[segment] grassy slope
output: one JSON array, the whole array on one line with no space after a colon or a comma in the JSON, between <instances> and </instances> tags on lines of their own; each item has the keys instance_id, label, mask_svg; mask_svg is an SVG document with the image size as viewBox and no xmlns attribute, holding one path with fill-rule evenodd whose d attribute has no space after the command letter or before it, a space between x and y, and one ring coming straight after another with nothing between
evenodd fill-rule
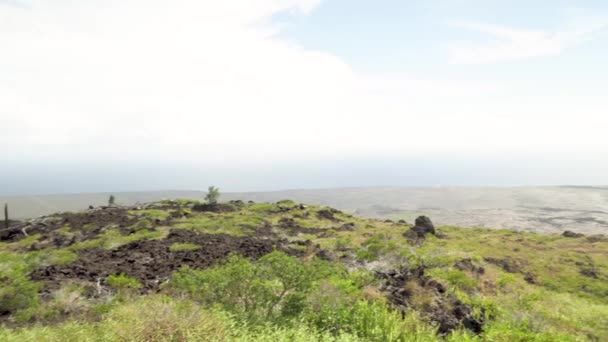
<instances>
[{"instance_id":1,"label":"grassy slope","mask_svg":"<svg viewBox=\"0 0 608 342\"><path fill-rule=\"evenodd\" d=\"M405 225L375 220L365 220L336 212L334 220L321 218L317 214L322 208L314 206L300 209L288 201L278 204L248 204L236 213L197 213L188 218L176 219L171 227L159 225L151 229L136 230L130 235L124 235L112 228L93 239L59 249L51 248L35 251L28 249L40 237L34 235L17 242L0 244L0 278L4 281L0 298L17 298L17 308L5 323L14 328L0 328L0 340L14 341L105 340L146 340L163 338L177 340L387 340L440 340L433 332L433 327L417 317L417 312L425 311L424 293L419 293L417 307L403 320L389 313L372 312L372 317L386 317L373 327L355 325L356 318L343 325L343 333L323 331L313 324L288 324L271 321L255 326L243 325L238 316L229 310L209 307L191 298L179 299L165 295L135 296L120 296L116 293L105 298L89 298L83 293L82 284L68 284L48 298L27 295L36 292L41 285L28 280L28 273L40 266L55 264L68 264L77 258L80 251L97 247L111 249L139 239L163 239L170 229L187 229L203 233L223 233L240 236L254 233L257 227L270 224L277 233L290 240L311 240L332 253L336 260L374 262L391 266L425 267L427 273L445 284L448 290L488 319L482 335L474 336L462 331L455 332L447 339L508 341L517 340L608 340L608 239L573 238L498 230L439 227L438 232L441 238L430 236L419 246L411 246L401 234L409 228ZM357 301L383 302L382 297L371 284L345 293ZM142 221L141 227L148 227L146 221L167 219L169 211L154 209L129 213ZM302 228L320 228L320 233L290 234L279 228L281 219L292 219ZM470 257L472 265L485 268L483 273L457 269L454 263ZM351 278L318 281L316 293L322 290L322 283L340 284ZM357 228L351 231L337 229L345 223L352 223ZM194 249L198 246L175 245L174 250ZM363 310L358 320L371 320ZM69 227L64 227L64 234L75 234ZM391 335L380 334L375 330L392 331ZM145 312L158 312L154 317ZM306 315L296 319L306 321Z\"/></svg>"}]
</instances>

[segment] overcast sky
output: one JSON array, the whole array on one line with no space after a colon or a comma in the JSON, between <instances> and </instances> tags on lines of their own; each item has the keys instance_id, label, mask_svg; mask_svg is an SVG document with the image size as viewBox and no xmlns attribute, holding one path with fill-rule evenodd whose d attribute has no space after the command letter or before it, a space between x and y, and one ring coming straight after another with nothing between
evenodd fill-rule
<instances>
[{"instance_id":1,"label":"overcast sky","mask_svg":"<svg viewBox=\"0 0 608 342\"><path fill-rule=\"evenodd\" d=\"M65 177L65 170L97 170L94 165L113 165L113 177L100 182L75 180L69 191L103 190L119 179L123 165L188 166L187 174L199 174L199 181L150 182L131 187L123 181L111 190L153 189L170 187L199 188L208 181L226 183L239 178L239 186L220 184L236 190L333 185L328 180L300 182L289 178L290 168L332 163L337 185L393 184L398 185L473 184L608 183L608 1L526 1L266 0L0 0L0 149L3 161L14 166L1 168L2 186L14 194L33 185L19 175L20 171L40 181L39 192L60 192L69 187L44 172L49 167ZM422 183L420 175L402 178L420 158L443 169L442 175ZM390 172L352 176L352 165L366 165L365 158L387 161ZM452 176L451 167L457 175L492 171L477 182ZM524 166L531 165L529 172L518 172L516 178L499 164ZM215 174L230 173L232 178L206 178L203 165L212 165ZM152 169L142 167L140 180L160 178ZM256 165L282 172L234 171ZM552 174L538 178L539 169Z\"/></svg>"}]
</instances>

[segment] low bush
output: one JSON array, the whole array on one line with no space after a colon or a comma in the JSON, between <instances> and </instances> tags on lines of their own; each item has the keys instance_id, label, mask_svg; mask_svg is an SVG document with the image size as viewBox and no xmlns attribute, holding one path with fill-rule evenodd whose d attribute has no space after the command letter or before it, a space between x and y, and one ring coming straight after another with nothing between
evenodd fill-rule
<instances>
[{"instance_id":1,"label":"low bush","mask_svg":"<svg viewBox=\"0 0 608 342\"><path fill-rule=\"evenodd\" d=\"M13 314L21 310L29 309L38 305L38 285L30 281L23 273L17 272L8 272L0 271L0 315Z\"/></svg>"},{"instance_id":2,"label":"low bush","mask_svg":"<svg viewBox=\"0 0 608 342\"><path fill-rule=\"evenodd\" d=\"M117 291L117 295L120 300L131 295L138 289L141 288L141 285L136 278L130 277L123 273L119 274L109 275L106 279L106 283L112 288Z\"/></svg>"},{"instance_id":3,"label":"low bush","mask_svg":"<svg viewBox=\"0 0 608 342\"><path fill-rule=\"evenodd\" d=\"M358 251L357 255L358 259L369 261L377 260L379 256L397 250L397 245L395 241L391 240L390 236L380 233L381 234L376 234L367 239L362 245L362 248Z\"/></svg>"},{"instance_id":4,"label":"low bush","mask_svg":"<svg viewBox=\"0 0 608 342\"><path fill-rule=\"evenodd\" d=\"M284 320L298 315L304 308L307 294L311 292L315 281L328 275L328 266L324 263L316 260L309 263L304 263L281 252L276 251L261 258L255 263L236 255L230 256L223 264L204 270L194 270L184 266L174 273L169 287L174 291L187 294L192 298L209 306L218 304L226 310L246 317L249 321L256 322L263 320Z\"/></svg>"}]
</instances>

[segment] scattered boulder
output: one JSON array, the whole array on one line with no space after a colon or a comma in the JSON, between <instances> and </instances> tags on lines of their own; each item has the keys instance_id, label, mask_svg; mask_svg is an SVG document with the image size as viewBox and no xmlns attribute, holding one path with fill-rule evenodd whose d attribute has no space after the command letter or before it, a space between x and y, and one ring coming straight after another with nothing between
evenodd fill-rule
<instances>
[{"instance_id":1,"label":"scattered boulder","mask_svg":"<svg viewBox=\"0 0 608 342\"><path fill-rule=\"evenodd\" d=\"M537 284L537 281L534 275L530 273L528 273L524 275L524 279L527 283L532 284Z\"/></svg>"},{"instance_id":2,"label":"scattered boulder","mask_svg":"<svg viewBox=\"0 0 608 342\"><path fill-rule=\"evenodd\" d=\"M411 245L417 245L424 241L426 235L429 234L435 235L436 233L435 228L432 222L427 216L421 216L415 219L415 226L412 227L402 235L407 238Z\"/></svg>"},{"instance_id":3,"label":"scattered boulder","mask_svg":"<svg viewBox=\"0 0 608 342\"><path fill-rule=\"evenodd\" d=\"M235 206L229 203L221 203L209 204L206 203L202 204L197 204L192 207L192 210L196 212L213 212L217 213L232 212L236 211L237 209Z\"/></svg>"},{"instance_id":4,"label":"scattered boulder","mask_svg":"<svg viewBox=\"0 0 608 342\"><path fill-rule=\"evenodd\" d=\"M527 271L525 266L526 262L524 260L507 257L503 259L494 258L490 257L484 257L484 261L502 268L505 271L509 273L518 273L524 275L524 280L530 284L537 284L536 276L533 274Z\"/></svg>"},{"instance_id":5,"label":"scattered boulder","mask_svg":"<svg viewBox=\"0 0 608 342\"><path fill-rule=\"evenodd\" d=\"M473 274L480 275L485 273L485 268L481 266L478 266L474 265L471 258L466 258L455 262L454 267L462 271L469 271L473 273Z\"/></svg>"},{"instance_id":6,"label":"scattered boulder","mask_svg":"<svg viewBox=\"0 0 608 342\"><path fill-rule=\"evenodd\" d=\"M284 229L298 228L299 226L296 221L292 218L288 217L282 217L279 221L279 226Z\"/></svg>"},{"instance_id":7,"label":"scattered boulder","mask_svg":"<svg viewBox=\"0 0 608 342\"><path fill-rule=\"evenodd\" d=\"M593 235L589 236L585 239L586 241L591 243L600 242L604 242L608 241L608 236L602 235L603 234L599 234L597 235Z\"/></svg>"},{"instance_id":8,"label":"scattered boulder","mask_svg":"<svg viewBox=\"0 0 608 342\"><path fill-rule=\"evenodd\" d=\"M387 272L378 272L377 275L384 280L381 291L385 293L390 304L404 314L413 307L421 311L423 317L437 324L438 334L445 335L461 327L468 329L477 334L483 333L484 318L475 318L471 307L463 303L453 294L449 293L442 283L424 274L424 267L412 269L391 270ZM430 304L420 307L416 307L416 296L425 296Z\"/></svg>"},{"instance_id":9,"label":"scattered boulder","mask_svg":"<svg viewBox=\"0 0 608 342\"><path fill-rule=\"evenodd\" d=\"M579 271L581 275L592 278L597 279L599 276L596 270L592 268L584 268Z\"/></svg>"},{"instance_id":10,"label":"scattered boulder","mask_svg":"<svg viewBox=\"0 0 608 342\"><path fill-rule=\"evenodd\" d=\"M501 259L490 257L484 257L484 261L491 264L501 267L505 271L509 273L524 273L522 263L519 261L508 257Z\"/></svg>"},{"instance_id":11,"label":"scattered boulder","mask_svg":"<svg viewBox=\"0 0 608 342\"><path fill-rule=\"evenodd\" d=\"M581 233L571 232L573 231L567 230L563 232L562 236L570 238L577 238L584 237L585 235Z\"/></svg>"},{"instance_id":12,"label":"scattered boulder","mask_svg":"<svg viewBox=\"0 0 608 342\"><path fill-rule=\"evenodd\" d=\"M356 230L356 226L354 223L350 222L344 224L335 230L340 231L352 231Z\"/></svg>"},{"instance_id":13,"label":"scattered boulder","mask_svg":"<svg viewBox=\"0 0 608 342\"><path fill-rule=\"evenodd\" d=\"M246 204L241 200L232 200L230 201L229 202L229 203L239 208L241 208Z\"/></svg>"},{"instance_id":14,"label":"scattered boulder","mask_svg":"<svg viewBox=\"0 0 608 342\"><path fill-rule=\"evenodd\" d=\"M422 230L425 234L428 233L435 235L435 228L431 220L426 216L419 216L415 221L415 227L419 227L418 230Z\"/></svg>"},{"instance_id":15,"label":"scattered boulder","mask_svg":"<svg viewBox=\"0 0 608 342\"><path fill-rule=\"evenodd\" d=\"M332 208L327 208L329 209L323 209L318 211L317 213L317 217L320 219L324 219L334 221L338 221L338 219L333 215L341 212L337 210Z\"/></svg>"}]
</instances>

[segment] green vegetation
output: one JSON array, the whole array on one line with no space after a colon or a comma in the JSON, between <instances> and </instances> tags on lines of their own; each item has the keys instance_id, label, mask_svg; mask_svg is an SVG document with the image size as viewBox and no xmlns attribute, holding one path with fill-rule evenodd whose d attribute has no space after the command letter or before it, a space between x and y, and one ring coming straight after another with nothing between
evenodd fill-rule
<instances>
[{"instance_id":1,"label":"green vegetation","mask_svg":"<svg viewBox=\"0 0 608 342\"><path fill-rule=\"evenodd\" d=\"M142 287L135 278L129 277L123 273L119 273L121 274L111 275L106 278L106 281L109 286L118 290L135 289Z\"/></svg>"},{"instance_id":2,"label":"green vegetation","mask_svg":"<svg viewBox=\"0 0 608 342\"><path fill-rule=\"evenodd\" d=\"M71 245L68 249L75 251L97 248L114 249L123 245L136 241L144 239L155 239L162 236L161 232L157 231L140 230L125 236L117 229L111 229L103 232L94 239L84 241Z\"/></svg>"},{"instance_id":3,"label":"green vegetation","mask_svg":"<svg viewBox=\"0 0 608 342\"><path fill-rule=\"evenodd\" d=\"M311 206L305 207L288 200L275 203L233 203L234 212L198 212L190 209L199 201L179 200L158 202L154 209L124 211L129 223L90 222L73 228L59 220L53 231L37 231L26 237L0 243L0 311L6 319L0 323L0 341L402 341L608 341L608 239L599 235L574 238L478 228L437 227L437 236L428 235L420 244L412 245L403 235L407 225L358 218L326 208ZM243 244L245 252L255 247L253 240L274 241L263 253L247 255L221 253L201 269L185 266L171 269L158 279L158 287L150 278L156 270L142 277L138 273L116 269L89 279L72 278L54 283L32 277L40 268L68 266L97 249L121 250L103 253L117 253L121 262L136 264L135 271L154 266L155 253L173 263L175 255L189 259L184 264L192 265L192 255L203 258L215 248L199 240L187 241L194 233L219 234L235 248ZM411 274L423 269L424 277L406 279L397 289L406 295L405 312L398 311L376 271L393 268ZM456 300L470 310L470 316L483 324L479 334L459 325L442 336L437 318L455 310ZM127 244L142 240L157 247L153 252L130 252Z\"/></svg>"},{"instance_id":4,"label":"green vegetation","mask_svg":"<svg viewBox=\"0 0 608 342\"><path fill-rule=\"evenodd\" d=\"M253 233L256 228L264 224L264 219L258 216L242 215L235 213L215 214L217 213L202 213L198 215L184 219L177 219L173 228L193 230L200 233L219 234L226 234L240 236Z\"/></svg>"},{"instance_id":5,"label":"green vegetation","mask_svg":"<svg viewBox=\"0 0 608 342\"><path fill-rule=\"evenodd\" d=\"M273 252L261 258L257 263L253 263L241 257L234 255L228 258L223 265L200 271L183 268L176 272L172 279L173 288L189 295L194 299L207 304L220 304L225 310L247 317L249 321L261 320L286 320L298 315L304 309L306 296L312 289L314 281L324 277L329 269L327 265L318 262L305 264L281 252Z\"/></svg>"},{"instance_id":6,"label":"green vegetation","mask_svg":"<svg viewBox=\"0 0 608 342\"><path fill-rule=\"evenodd\" d=\"M72 251L68 249L52 249L47 252L43 253L40 258L40 265L64 265L72 263L78 259L78 255Z\"/></svg>"},{"instance_id":7,"label":"green vegetation","mask_svg":"<svg viewBox=\"0 0 608 342\"><path fill-rule=\"evenodd\" d=\"M191 251L199 249L203 247L197 244L187 243L173 243L170 247L170 251L174 252L185 251Z\"/></svg>"},{"instance_id":8,"label":"green vegetation","mask_svg":"<svg viewBox=\"0 0 608 342\"><path fill-rule=\"evenodd\" d=\"M372 261L377 260L380 256L392 251L396 250L396 242L394 241L388 236L384 234L380 233L372 236L369 238L362 244L357 256L360 259L368 261Z\"/></svg>"},{"instance_id":9,"label":"green vegetation","mask_svg":"<svg viewBox=\"0 0 608 342\"><path fill-rule=\"evenodd\" d=\"M152 228L153 226L152 222L151 221L147 219L144 219L137 222L137 223L132 226L128 227L129 230L133 232L137 232L143 230L148 230Z\"/></svg>"},{"instance_id":10,"label":"green vegetation","mask_svg":"<svg viewBox=\"0 0 608 342\"><path fill-rule=\"evenodd\" d=\"M164 210L154 209L149 209L145 210L133 210L129 211L130 214L138 217L142 217L151 220L158 220L163 221L167 219L170 215L169 211Z\"/></svg>"},{"instance_id":11,"label":"green vegetation","mask_svg":"<svg viewBox=\"0 0 608 342\"><path fill-rule=\"evenodd\" d=\"M123 273L110 275L106 278L106 282L110 287L116 291L117 295L117 299L122 300L130 298L134 294L135 290L141 288L141 285L136 278L130 277Z\"/></svg>"}]
</instances>

